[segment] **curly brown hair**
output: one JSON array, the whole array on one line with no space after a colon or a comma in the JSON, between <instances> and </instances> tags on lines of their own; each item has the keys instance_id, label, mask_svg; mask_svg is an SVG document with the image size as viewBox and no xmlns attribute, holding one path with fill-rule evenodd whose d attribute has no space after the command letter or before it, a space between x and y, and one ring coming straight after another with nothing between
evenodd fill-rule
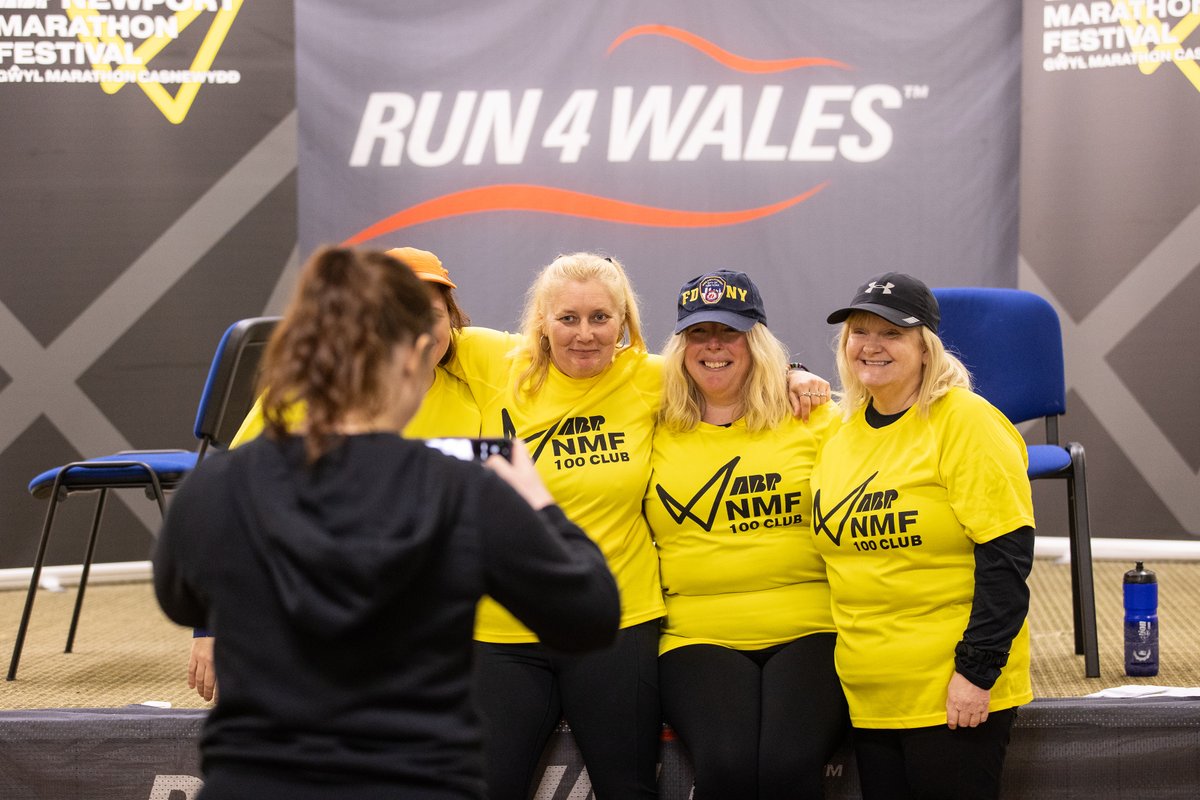
<instances>
[{"instance_id":1,"label":"curly brown hair","mask_svg":"<svg viewBox=\"0 0 1200 800\"><path fill-rule=\"evenodd\" d=\"M280 440L288 435L285 410L299 400L307 406L305 448L309 463L316 461L338 443L337 425L353 412L373 417L383 411L391 390L380 377L397 344L412 342L431 330L435 319L424 283L399 261L381 252L327 246L314 253L305 266L289 306L267 346L259 387L263 387L263 411L268 435Z\"/></svg>"}]
</instances>

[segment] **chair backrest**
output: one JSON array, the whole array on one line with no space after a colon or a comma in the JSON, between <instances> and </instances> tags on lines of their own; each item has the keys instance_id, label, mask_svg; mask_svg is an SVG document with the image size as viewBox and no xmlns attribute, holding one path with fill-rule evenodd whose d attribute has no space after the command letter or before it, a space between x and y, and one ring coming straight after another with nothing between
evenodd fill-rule
<instances>
[{"instance_id":1,"label":"chair backrest","mask_svg":"<svg viewBox=\"0 0 1200 800\"><path fill-rule=\"evenodd\" d=\"M240 320L231 325L225 332L216 350L200 400L193 432L201 442L201 458L208 446L225 447L231 441L253 404L259 366L268 341L280 317L258 317Z\"/></svg>"},{"instance_id":2,"label":"chair backrest","mask_svg":"<svg viewBox=\"0 0 1200 800\"><path fill-rule=\"evenodd\" d=\"M947 349L959 357L971 372L977 391L1015 423L1042 417L1054 417L1065 413L1065 381L1061 329L1057 313L1044 298L1024 290L980 287L933 288L941 313L940 336Z\"/></svg>"}]
</instances>

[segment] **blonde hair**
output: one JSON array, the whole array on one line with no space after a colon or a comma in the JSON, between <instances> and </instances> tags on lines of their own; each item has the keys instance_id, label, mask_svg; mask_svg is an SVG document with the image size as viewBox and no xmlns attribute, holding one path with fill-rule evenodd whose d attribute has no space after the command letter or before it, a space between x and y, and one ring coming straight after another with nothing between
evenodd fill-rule
<instances>
[{"instance_id":1,"label":"blonde hair","mask_svg":"<svg viewBox=\"0 0 1200 800\"><path fill-rule=\"evenodd\" d=\"M523 341L513 353L514 357L527 356L531 365L517 378L517 390L528 395L535 395L545 383L551 361L546 325L547 306L555 293L566 284L574 282L598 281L607 290L615 306L621 329L617 352L627 349L645 352L646 347L641 328L636 295L622 265L614 259L587 252L560 255L541 271L528 290L522 317Z\"/></svg>"},{"instance_id":2,"label":"blonde hair","mask_svg":"<svg viewBox=\"0 0 1200 800\"><path fill-rule=\"evenodd\" d=\"M760 322L744 334L751 357L751 370L742 388L743 417L748 431L755 432L772 429L781 423L790 412L787 377L789 352L786 347ZM662 352L664 373L662 401L658 414L658 422L674 432L689 432L701 422L704 409L703 395L685 368L686 330L667 339Z\"/></svg>"},{"instance_id":3,"label":"blonde hair","mask_svg":"<svg viewBox=\"0 0 1200 800\"><path fill-rule=\"evenodd\" d=\"M928 416L931 406L952 388L957 387L972 389L970 373L958 358L947 352L941 340L932 330L923 325L918 330L926 356L922 369L921 380L915 405L922 416ZM870 401L870 393L857 377L845 354L850 328L875 315L865 311L855 311L848 316L835 339L836 362L842 389L838 402L844 416L848 418Z\"/></svg>"}]
</instances>

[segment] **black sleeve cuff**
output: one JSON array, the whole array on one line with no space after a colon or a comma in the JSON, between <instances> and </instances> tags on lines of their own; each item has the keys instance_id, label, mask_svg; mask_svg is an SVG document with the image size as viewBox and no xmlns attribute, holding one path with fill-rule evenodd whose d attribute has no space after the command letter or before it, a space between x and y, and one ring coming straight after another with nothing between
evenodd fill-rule
<instances>
[{"instance_id":1,"label":"black sleeve cuff","mask_svg":"<svg viewBox=\"0 0 1200 800\"><path fill-rule=\"evenodd\" d=\"M1009 653L980 649L961 641L955 646L955 670L981 689L990 690L998 679L1003 667L1008 663Z\"/></svg>"}]
</instances>

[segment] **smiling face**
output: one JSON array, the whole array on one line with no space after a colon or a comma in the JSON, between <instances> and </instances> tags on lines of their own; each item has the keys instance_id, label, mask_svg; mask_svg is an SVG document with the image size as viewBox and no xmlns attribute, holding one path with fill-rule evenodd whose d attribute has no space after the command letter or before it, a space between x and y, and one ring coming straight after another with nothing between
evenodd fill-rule
<instances>
[{"instance_id":1,"label":"smiling face","mask_svg":"<svg viewBox=\"0 0 1200 800\"><path fill-rule=\"evenodd\" d=\"M550 293L545 310L545 333L549 342L551 360L562 373L572 378L589 378L597 375L612 363L622 324L615 301L603 284L595 280L567 282Z\"/></svg>"},{"instance_id":2,"label":"smiling face","mask_svg":"<svg viewBox=\"0 0 1200 800\"><path fill-rule=\"evenodd\" d=\"M708 406L740 406L742 388L749 376L752 365L752 358L747 341L747 334L722 324L713 322L703 322L688 327L680 335L685 336L684 367L688 374L696 385Z\"/></svg>"},{"instance_id":3,"label":"smiling face","mask_svg":"<svg viewBox=\"0 0 1200 800\"><path fill-rule=\"evenodd\" d=\"M855 374L871 395L875 408L883 414L897 413L911 405L920 386L926 353L919 328L898 326L876 315L868 313L856 313L846 321L845 357Z\"/></svg>"}]
</instances>

